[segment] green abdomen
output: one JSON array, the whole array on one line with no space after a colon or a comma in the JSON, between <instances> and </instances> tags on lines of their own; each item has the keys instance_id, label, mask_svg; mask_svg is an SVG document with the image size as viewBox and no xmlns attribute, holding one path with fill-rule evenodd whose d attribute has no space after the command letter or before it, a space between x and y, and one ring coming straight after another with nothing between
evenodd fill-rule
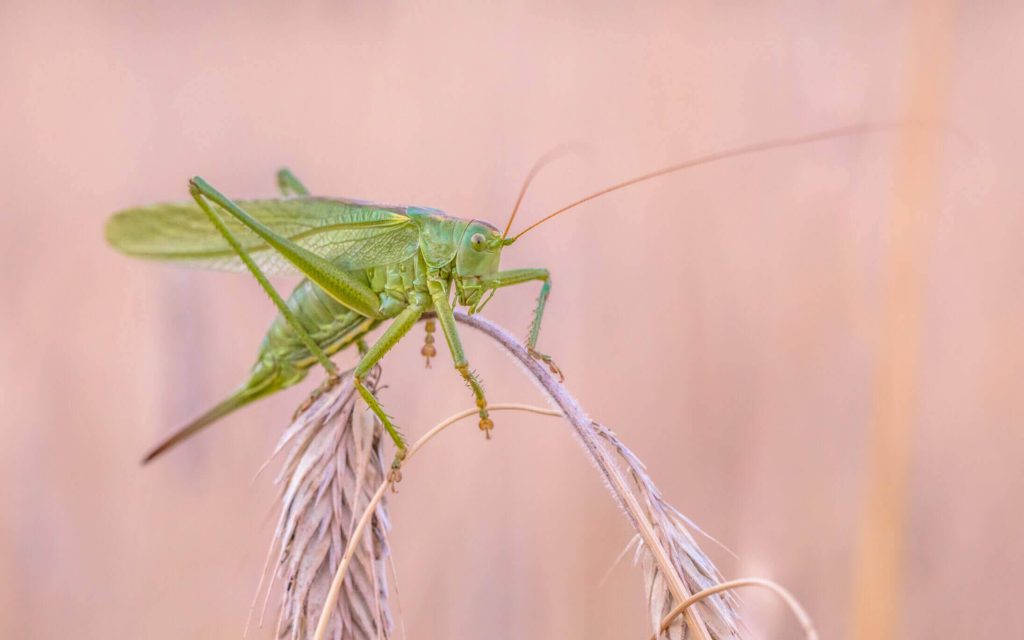
<instances>
[{"instance_id":1,"label":"green abdomen","mask_svg":"<svg viewBox=\"0 0 1024 640\"><path fill-rule=\"evenodd\" d=\"M288 306L297 320L321 348L329 355L342 349L356 341L379 324L379 321L364 316L343 306L310 281L304 279L295 289L286 301ZM316 362L315 357L311 354L285 319L279 314L274 320L265 337L260 350L261 359L269 356L280 364L288 364L301 369L307 368Z\"/></svg>"}]
</instances>

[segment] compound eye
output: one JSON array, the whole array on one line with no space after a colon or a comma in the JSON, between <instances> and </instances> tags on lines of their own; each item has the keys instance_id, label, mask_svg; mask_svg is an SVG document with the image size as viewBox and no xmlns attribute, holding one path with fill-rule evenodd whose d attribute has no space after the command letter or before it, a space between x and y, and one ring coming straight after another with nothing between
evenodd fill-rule
<instances>
[{"instance_id":1,"label":"compound eye","mask_svg":"<svg viewBox=\"0 0 1024 640\"><path fill-rule=\"evenodd\" d=\"M470 241L474 249L479 250L483 248L485 241L484 234L476 233L471 236Z\"/></svg>"}]
</instances>

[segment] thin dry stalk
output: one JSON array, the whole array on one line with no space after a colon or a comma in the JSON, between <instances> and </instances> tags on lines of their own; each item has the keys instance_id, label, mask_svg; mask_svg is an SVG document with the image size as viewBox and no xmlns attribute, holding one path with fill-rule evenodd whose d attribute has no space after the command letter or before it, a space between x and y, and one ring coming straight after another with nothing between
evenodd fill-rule
<instances>
[{"instance_id":1,"label":"thin dry stalk","mask_svg":"<svg viewBox=\"0 0 1024 640\"><path fill-rule=\"evenodd\" d=\"M759 578L743 578L722 583L700 591L675 607L660 623L658 632L651 636L650 640L656 640L660 632L667 631L678 616L691 606L715 594L734 590L740 587L757 586L770 590L781 598L800 623L805 633L806 640L818 640L818 635L809 616L793 595L787 590L773 581Z\"/></svg>"},{"instance_id":2,"label":"thin dry stalk","mask_svg":"<svg viewBox=\"0 0 1024 640\"><path fill-rule=\"evenodd\" d=\"M386 505L378 500L369 514L373 535L356 543L352 535L356 519L373 497L373 492L385 476L380 447L381 430L375 421L356 409L356 395L349 376L337 387L319 397L311 406L299 413L279 443L275 455L290 444L290 451L276 482L282 486L282 513L275 532L275 544L279 550L275 575L286 585L278 626L278 637L293 640L308 639L326 604L335 568L346 553L354 557L354 566L343 584L344 598L335 599L328 611L330 637L336 640L368 640L389 637L393 625L389 611L386 572L388 522ZM367 384L375 388L380 375L379 367L370 374Z\"/></svg>"},{"instance_id":3,"label":"thin dry stalk","mask_svg":"<svg viewBox=\"0 0 1024 640\"><path fill-rule=\"evenodd\" d=\"M456 313L456 320L485 333L501 345L534 377L561 411L551 411L520 405L491 405L491 410L525 410L566 417L641 540L638 555L648 574L647 593L653 628L658 636L685 640L738 639L743 637L732 597L724 591L751 584L774 585L759 578L722 583L720 574L696 543L688 528L693 526L683 515L666 503L641 462L610 430L590 420L558 381L512 337L499 327L479 317ZM348 531L348 545L337 564L337 570L323 599L321 612L313 640L325 640L337 611L347 607L341 596L343 586L349 584L350 567L358 555L364 552L363 533L380 511L388 485L377 455L378 484L375 492L366 494L364 513ZM468 409L447 419L425 434L410 450L409 458L438 433L456 421L476 414L477 409ZM815 638L810 620L789 593L775 585L778 592L795 611L810 638ZM381 578L374 585L383 584L383 565L381 561ZM626 466L625 474L612 453ZM305 621L309 621L307 606Z\"/></svg>"},{"instance_id":4,"label":"thin dry stalk","mask_svg":"<svg viewBox=\"0 0 1024 640\"><path fill-rule=\"evenodd\" d=\"M921 362L920 349L929 261L928 249L933 231L930 212L935 210L941 154L935 138L917 130L908 130L902 140L896 165L897 177L890 210L880 336L872 421L869 428L867 461L868 481L857 554L851 638L863 640L901 636L901 602L904 591L905 544L915 426L920 419L917 412ZM948 107L948 93L958 25L957 5L950 0L916 0L909 15L906 75L901 85L908 88L906 111L938 120Z\"/></svg>"},{"instance_id":5,"label":"thin dry stalk","mask_svg":"<svg viewBox=\"0 0 1024 640\"><path fill-rule=\"evenodd\" d=\"M314 635L314 640L324 640L330 620L330 613L337 604L341 588L347 576L348 568L370 520L385 494L390 482L386 480L380 483L351 534L351 546L344 554L335 574ZM465 418L478 414L478 409L474 408L465 410L446 419L430 430L411 446L405 460L406 465L416 453L439 433L449 426ZM518 410L553 416L561 415L559 412L525 405L513 404L495 404L488 407L492 411Z\"/></svg>"}]
</instances>

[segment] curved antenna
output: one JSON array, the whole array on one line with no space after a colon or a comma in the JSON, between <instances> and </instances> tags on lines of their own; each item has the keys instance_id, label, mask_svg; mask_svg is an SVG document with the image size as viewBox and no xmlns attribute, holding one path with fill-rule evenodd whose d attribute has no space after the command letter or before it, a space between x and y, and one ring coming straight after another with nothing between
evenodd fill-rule
<instances>
[{"instance_id":1,"label":"curved antenna","mask_svg":"<svg viewBox=\"0 0 1024 640\"><path fill-rule=\"evenodd\" d=\"M501 237L503 241L506 238L523 200L528 189L533 180L543 167L555 160L567 154L580 151L584 146L579 143L571 142L562 144L551 149L541 156L533 165L527 175L522 185L513 209Z\"/></svg>"},{"instance_id":2,"label":"curved antenna","mask_svg":"<svg viewBox=\"0 0 1024 640\"><path fill-rule=\"evenodd\" d=\"M688 168L736 157L775 149L798 146L831 139L886 131L916 124L928 127L928 123L905 121L866 123L826 130L804 135L778 138L742 146L706 155L641 175L600 190L567 205L542 218L514 236L511 241L516 240L526 233L557 216L579 205L607 194L645 181Z\"/></svg>"}]
</instances>

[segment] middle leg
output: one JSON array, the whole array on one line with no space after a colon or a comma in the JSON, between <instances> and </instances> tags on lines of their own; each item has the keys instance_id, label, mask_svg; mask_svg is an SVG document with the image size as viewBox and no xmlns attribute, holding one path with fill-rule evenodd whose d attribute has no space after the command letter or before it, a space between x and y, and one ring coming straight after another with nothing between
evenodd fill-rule
<instances>
[{"instance_id":1,"label":"middle leg","mask_svg":"<svg viewBox=\"0 0 1024 640\"><path fill-rule=\"evenodd\" d=\"M402 478L399 469L407 453L407 446L403 437L372 392L364 383L365 377L390 349L402 339L415 324L423 313L424 307L417 305L410 305L398 315L374 344L367 349L354 370L354 385L369 407L377 416L397 447L395 458L392 464L391 478L395 483Z\"/></svg>"}]
</instances>

